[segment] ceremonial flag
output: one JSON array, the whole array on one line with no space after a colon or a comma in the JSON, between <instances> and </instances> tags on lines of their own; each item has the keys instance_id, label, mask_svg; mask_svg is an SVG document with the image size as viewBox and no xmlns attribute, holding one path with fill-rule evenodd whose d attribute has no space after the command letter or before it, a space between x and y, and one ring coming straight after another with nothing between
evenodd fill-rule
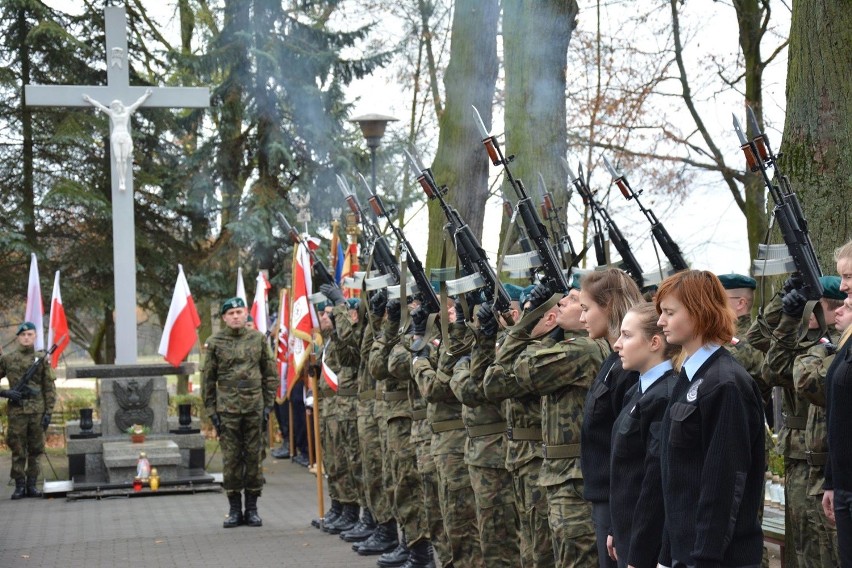
<instances>
[{"instance_id":1,"label":"ceremonial flag","mask_svg":"<svg viewBox=\"0 0 852 568\"><path fill-rule=\"evenodd\" d=\"M39 277L38 267L36 255L32 252L27 293L27 300L25 314L25 321L32 322L35 326L36 340L34 346L36 350L42 350L45 348L44 339L43 316L44 312Z\"/></svg>"},{"instance_id":2,"label":"ceremonial flag","mask_svg":"<svg viewBox=\"0 0 852 568\"><path fill-rule=\"evenodd\" d=\"M52 354L50 363L52 368L56 368L61 354L70 342L68 325L64 308L61 297L59 284L60 278L60 271L56 270L51 302L48 335L48 343L51 347L57 341L57 348Z\"/></svg>"},{"instance_id":3,"label":"ceremonial flag","mask_svg":"<svg viewBox=\"0 0 852 568\"><path fill-rule=\"evenodd\" d=\"M352 242L347 245L341 272L341 282L344 277L352 277L358 269L358 246L357 242ZM356 297L360 294L360 290L354 290L344 287L343 292L345 298Z\"/></svg>"},{"instance_id":4,"label":"ceremonial flag","mask_svg":"<svg viewBox=\"0 0 852 568\"><path fill-rule=\"evenodd\" d=\"M256 281L256 294L250 312L253 322L254 327L259 331L265 335L269 331L268 326L269 319L268 314L268 292L271 288L271 284L268 281L263 271L259 271Z\"/></svg>"},{"instance_id":5,"label":"ceremonial flag","mask_svg":"<svg viewBox=\"0 0 852 568\"><path fill-rule=\"evenodd\" d=\"M170 307L158 351L169 363L176 367L185 359L198 339L197 330L201 323L186 279L183 270L182 265L178 265L179 271Z\"/></svg>"},{"instance_id":6,"label":"ceremonial flag","mask_svg":"<svg viewBox=\"0 0 852 568\"><path fill-rule=\"evenodd\" d=\"M247 306L247 298L241 267L238 267L238 271L236 289L236 297L240 297Z\"/></svg>"},{"instance_id":7,"label":"ceremonial flag","mask_svg":"<svg viewBox=\"0 0 852 568\"><path fill-rule=\"evenodd\" d=\"M300 243L294 250L293 274L293 299L291 309L290 342L291 360L288 366L287 387L288 394L298 379L310 355L310 348L312 344L312 329L319 327L318 320L313 306L310 302L308 296L312 290L311 267L311 262L308 250L304 244Z\"/></svg>"},{"instance_id":8,"label":"ceremonial flag","mask_svg":"<svg viewBox=\"0 0 852 568\"><path fill-rule=\"evenodd\" d=\"M322 377L330 387L330 388L336 392L338 391L338 377L336 373L326 364L325 359L325 351L324 349L322 360Z\"/></svg>"},{"instance_id":9,"label":"ceremonial flag","mask_svg":"<svg viewBox=\"0 0 852 568\"><path fill-rule=\"evenodd\" d=\"M276 397L279 403L288 395L287 383L288 369L290 361L289 336L289 295L287 289L282 289L280 293L279 303L278 326L276 357L279 377L279 385L277 390Z\"/></svg>"}]
</instances>

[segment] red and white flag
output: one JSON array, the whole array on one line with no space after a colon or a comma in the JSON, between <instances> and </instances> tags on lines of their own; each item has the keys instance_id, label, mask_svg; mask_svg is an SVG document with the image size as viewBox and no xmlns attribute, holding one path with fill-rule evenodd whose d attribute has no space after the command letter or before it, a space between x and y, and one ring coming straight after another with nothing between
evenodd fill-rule
<instances>
[{"instance_id":1,"label":"red and white flag","mask_svg":"<svg viewBox=\"0 0 852 568\"><path fill-rule=\"evenodd\" d=\"M181 265L178 265L179 271L169 311L158 351L169 363L176 367L185 359L198 339L197 330L201 323L186 279Z\"/></svg>"},{"instance_id":2,"label":"red and white flag","mask_svg":"<svg viewBox=\"0 0 852 568\"><path fill-rule=\"evenodd\" d=\"M277 346L276 355L279 380L279 384L276 396L278 402L281 403L288 394L287 385L288 368L290 363L289 334L289 295L287 289L282 289L280 293L278 321L279 327L277 337Z\"/></svg>"},{"instance_id":3,"label":"red and white flag","mask_svg":"<svg viewBox=\"0 0 852 568\"><path fill-rule=\"evenodd\" d=\"M56 270L55 278L50 308L49 327L48 332L48 345L52 346L57 341L57 348L52 354L50 363L53 368L58 367L59 358L61 354L70 342L68 325L65 310L62 301L59 282L60 280L60 271Z\"/></svg>"},{"instance_id":4,"label":"red and white flag","mask_svg":"<svg viewBox=\"0 0 852 568\"><path fill-rule=\"evenodd\" d=\"M244 304L248 305L244 282L241 268L238 266L238 271L236 289L236 296L243 300Z\"/></svg>"},{"instance_id":5,"label":"red and white flag","mask_svg":"<svg viewBox=\"0 0 852 568\"><path fill-rule=\"evenodd\" d=\"M330 387L330 388L336 392L338 391L338 377L336 373L326 364L325 357L325 351L323 351L322 366L322 377Z\"/></svg>"},{"instance_id":6,"label":"red and white flag","mask_svg":"<svg viewBox=\"0 0 852 568\"><path fill-rule=\"evenodd\" d=\"M32 252L27 292L27 301L25 315L25 321L32 322L35 326L36 340L34 346L36 350L43 350L45 346L44 341L43 315L44 313L42 297L39 279L38 265L36 255Z\"/></svg>"},{"instance_id":7,"label":"red and white flag","mask_svg":"<svg viewBox=\"0 0 852 568\"><path fill-rule=\"evenodd\" d=\"M309 357L312 343L312 329L319 327L318 320L313 306L310 302L308 297L312 289L311 266L310 255L305 245L300 243L294 252L293 274L293 300L291 310L290 328L291 340L290 345L291 361L288 367L287 384L287 390L288 394L297 381L303 368Z\"/></svg>"},{"instance_id":8,"label":"red and white flag","mask_svg":"<svg viewBox=\"0 0 852 568\"><path fill-rule=\"evenodd\" d=\"M263 271L259 271L256 281L256 294L250 312L255 329L266 335L269 330L268 327L269 320L268 311L268 292L271 288L271 284L268 281Z\"/></svg>"}]
</instances>

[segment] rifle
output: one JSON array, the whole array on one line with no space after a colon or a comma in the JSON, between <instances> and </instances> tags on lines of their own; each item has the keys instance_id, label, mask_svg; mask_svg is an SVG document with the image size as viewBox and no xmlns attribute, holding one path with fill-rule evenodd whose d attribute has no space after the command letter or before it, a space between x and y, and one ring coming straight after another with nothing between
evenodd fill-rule
<instances>
[{"instance_id":1,"label":"rifle","mask_svg":"<svg viewBox=\"0 0 852 568\"><path fill-rule=\"evenodd\" d=\"M408 269L411 273L416 283L425 308L430 313L438 313L441 308L440 303L420 261L400 227L394 226L389 213L380 197L371 188L364 177L359 174L360 179L370 195L368 201L374 214L378 217L384 217L387 221L390 228L395 235L400 247L406 254L406 261Z\"/></svg>"},{"instance_id":2,"label":"rifle","mask_svg":"<svg viewBox=\"0 0 852 568\"><path fill-rule=\"evenodd\" d=\"M332 284L336 284L332 275L324 264L310 247L306 245L306 248L312 260L313 267L313 271L316 277L324 283ZM276 215L285 233L287 233L293 244L297 246L304 242L298 232L292 227L281 212L276 212Z\"/></svg>"},{"instance_id":3,"label":"rifle","mask_svg":"<svg viewBox=\"0 0 852 568\"><path fill-rule=\"evenodd\" d=\"M416 178L424 192L430 200L437 199L448 221L448 225L460 263L466 275L479 273L482 277L486 284L483 290L488 302L493 304L495 310L512 326L512 319L509 314L511 309L511 299L490 264L484 250L470 228L455 208L450 205L444 198L449 189L445 186L439 187L435 182L431 169L427 168L422 164L410 153L404 150Z\"/></svg>"},{"instance_id":4,"label":"rifle","mask_svg":"<svg viewBox=\"0 0 852 568\"><path fill-rule=\"evenodd\" d=\"M802 292L810 301L819 300L824 290L819 279L822 274L820 266L809 235L807 222L796 194L792 191L789 180L779 169L778 164L781 154L774 154L771 149L767 135L761 131L751 108L747 107L750 122L756 136L751 140L747 139L736 116L733 116L733 124L751 172L760 171L765 184L775 204L773 212L779 224L788 251L803 282ZM774 185L768 173L768 166L772 166L780 185Z\"/></svg>"},{"instance_id":5,"label":"rifle","mask_svg":"<svg viewBox=\"0 0 852 568\"><path fill-rule=\"evenodd\" d=\"M618 173L604 156L603 160L608 171L613 177L613 181L618 187L624 197L628 200L634 200L651 225L651 231L653 235L672 267L676 271L686 270L690 267L685 260L678 246L673 240L663 225L651 210L645 208L637 198L644 190L636 192L632 189L623 173Z\"/></svg>"},{"instance_id":6,"label":"rifle","mask_svg":"<svg viewBox=\"0 0 852 568\"><path fill-rule=\"evenodd\" d=\"M517 241L524 253L528 253L532 251L529 239L525 229L521 224L514 223L514 206L505 194L501 186L500 190L504 215L507 219L510 225L514 227L517 232ZM530 268L529 277L531 283L535 283L535 270Z\"/></svg>"},{"instance_id":7,"label":"rifle","mask_svg":"<svg viewBox=\"0 0 852 568\"><path fill-rule=\"evenodd\" d=\"M56 350L59 344L65 340L65 335L51 346L42 358L36 358L18 382L10 390L17 392L21 395L21 399L17 402L11 398L8 403L16 406L23 406L23 400L34 396L36 393L29 384L44 362L49 360L51 356Z\"/></svg>"},{"instance_id":8,"label":"rifle","mask_svg":"<svg viewBox=\"0 0 852 568\"><path fill-rule=\"evenodd\" d=\"M529 197L521 180L514 178L509 168L509 163L513 160L514 156L505 157L495 136L490 135L486 129L477 109L473 106L476 124L482 138L482 142L494 166L502 165L507 179L516 192L518 199L517 208L530 239L534 242L542 263L542 283L546 284L552 292L568 292L570 285L556 257L546 228L542 223Z\"/></svg>"},{"instance_id":9,"label":"rifle","mask_svg":"<svg viewBox=\"0 0 852 568\"><path fill-rule=\"evenodd\" d=\"M586 251L581 252L578 256L575 250L566 225L562 220L556 210L552 193L547 190L542 174L538 172L538 182L537 191L540 201L540 208L542 217L547 220L550 225L551 231L557 244L557 254L561 257L563 268L568 269L578 266ZM567 201L570 201L571 195L570 189L567 189Z\"/></svg>"},{"instance_id":10,"label":"rifle","mask_svg":"<svg viewBox=\"0 0 852 568\"><path fill-rule=\"evenodd\" d=\"M348 185L344 179L338 175L337 182L352 213L367 231L368 239L372 242L373 260L381 273L393 275L396 283L400 282L401 277L399 267L384 236L377 227L378 217L372 209L373 222L363 215L363 210L354 191Z\"/></svg>"},{"instance_id":11,"label":"rifle","mask_svg":"<svg viewBox=\"0 0 852 568\"><path fill-rule=\"evenodd\" d=\"M633 254L625 238L602 204L597 201L589 187L583 173L582 165L578 165L579 175L574 173L567 161L563 159L563 165L571 178L574 186L582 198L584 203L589 209L594 232L593 239L597 263L601 266L609 265L609 256L605 247L604 226L609 236L609 239L621 257L621 268L630 275L641 289L644 284L642 268Z\"/></svg>"}]
</instances>

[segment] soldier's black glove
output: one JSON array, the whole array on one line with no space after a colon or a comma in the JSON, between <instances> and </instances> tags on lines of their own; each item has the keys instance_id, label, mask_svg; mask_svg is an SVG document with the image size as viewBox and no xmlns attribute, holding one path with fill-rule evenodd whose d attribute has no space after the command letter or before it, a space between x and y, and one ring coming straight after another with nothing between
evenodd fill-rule
<instances>
[{"instance_id":1,"label":"soldier's black glove","mask_svg":"<svg viewBox=\"0 0 852 568\"><path fill-rule=\"evenodd\" d=\"M213 425L217 435L217 437L221 437L221 420L218 413L213 413L210 417L211 422Z\"/></svg>"},{"instance_id":2,"label":"soldier's black glove","mask_svg":"<svg viewBox=\"0 0 852 568\"><path fill-rule=\"evenodd\" d=\"M42 418L41 423L41 425L44 431L48 431L47 430L51 422L51 414L49 413L45 413Z\"/></svg>"},{"instance_id":3,"label":"soldier's black glove","mask_svg":"<svg viewBox=\"0 0 852 568\"><path fill-rule=\"evenodd\" d=\"M498 324L496 318L490 305L486 304L480 306L477 312L477 317L479 321L480 330L484 337L492 337L496 336L498 329Z\"/></svg>"},{"instance_id":4,"label":"soldier's black glove","mask_svg":"<svg viewBox=\"0 0 852 568\"><path fill-rule=\"evenodd\" d=\"M801 318L803 314L805 306L808 300L801 291L797 289L793 289L784 295L782 299L782 312L795 318Z\"/></svg>"},{"instance_id":5,"label":"soldier's black glove","mask_svg":"<svg viewBox=\"0 0 852 568\"><path fill-rule=\"evenodd\" d=\"M328 298L335 306L342 305L345 301L343 294L339 287L333 284L325 283L320 286L320 292Z\"/></svg>"},{"instance_id":6,"label":"soldier's black glove","mask_svg":"<svg viewBox=\"0 0 852 568\"><path fill-rule=\"evenodd\" d=\"M800 275L798 273L792 275L787 278L782 287L782 296L785 295L795 289L799 289L803 287L804 283Z\"/></svg>"},{"instance_id":7,"label":"soldier's black glove","mask_svg":"<svg viewBox=\"0 0 852 568\"><path fill-rule=\"evenodd\" d=\"M464 309L461 301L457 298L455 301L454 311L455 309L455 323L465 323L465 318Z\"/></svg>"},{"instance_id":8,"label":"soldier's black glove","mask_svg":"<svg viewBox=\"0 0 852 568\"><path fill-rule=\"evenodd\" d=\"M387 303L387 294L383 288L371 296L370 301L370 310L373 315L379 317L383 316L385 312Z\"/></svg>"},{"instance_id":9,"label":"soldier's black glove","mask_svg":"<svg viewBox=\"0 0 852 568\"><path fill-rule=\"evenodd\" d=\"M386 306L388 319L389 321L398 323L401 318L401 307L399 299L393 299L388 301Z\"/></svg>"},{"instance_id":10,"label":"soldier's black glove","mask_svg":"<svg viewBox=\"0 0 852 568\"><path fill-rule=\"evenodd\" d=\"M528 311L532 311L545 303L552 295L550 288L544 284L537 284L533 290L531 291L528 299L529 303Z\"/></svg>"},{"instance_id":11,"label":"soldier's black glove","mask_svg":"<svg viewBox=\"0 0 852 568\"><path fill-rule=\"evenodd\" d=\"M270 414L272 410L272 407L264 407L262 413L262 419L263 431L266 431L268 426L269 418Z\"/></svg>"},{"instance_id":12,"label":"soldier's black glove","mask_svg":"<svg viewBox=\"0 0 852 568\"><path fill-rule=\"evenodd\" d=\"M427 311L420 305L411 312L412 326L412 334L421 336L425 335L426 331L427 320L429 315Z\"/></svg>"},{"instance_id":13,"label":"soldier's black glove","mask_svg":"<svg viewBox=\"0 0 852 568\"><path fill-rule=\"evenodd\" d=\"M22 399L22 394L18 391L13 389L4 390L0 391L0 397L7 398L12 402L16 403L20 403Z\"/></svg>"},{"instance_id":14,"label":"soldier's black glove","mask_svg":"<svg viewBox=\"0 0 852 568\"><path fill-rule=\"evenodd\" d=\"M417 358L425 358L429 357L431 349L429 342L421 340L418 340L419 348L412 351L412 359Z\"/></svg>"}]
</instances>

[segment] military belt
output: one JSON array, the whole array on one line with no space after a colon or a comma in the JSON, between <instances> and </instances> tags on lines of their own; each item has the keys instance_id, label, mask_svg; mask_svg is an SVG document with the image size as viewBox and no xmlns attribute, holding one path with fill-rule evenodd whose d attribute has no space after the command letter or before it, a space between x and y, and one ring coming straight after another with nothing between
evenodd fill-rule
<instances>
[{"instance_id":1,"label":"military belt","mask_svg":"<svg viewBox=\"0 0 852 568\"><path fill-rule=\"evenodd\" d=\"M807 460L806 452L800 451L789 451L789 453L783 455L785 458L794 460L805 461Z\"/></svg>"},{"instance_id":2,"label":"military belt","mask_svg":"<svg viewBox=\"0 0 852 568\"><path fill-rule=\"evenodd\" d=\"M519 428L507 427L506 433L509 440L518 441L542 441L542 432L541 428Z\"/></svg>"},{"instance_id":3,"label":"military belt","mask_svg":"<svg viewBox=\"0 0 852 568\"><path fill-rule=\"evenodd\" d=\"M580 456L580 444L568 444L566 445L542 445L542 454L545 459L576 458Z\"/></svg>"},{"instance_id":4,"label":"military belt","mask_svg":"<svg viewBox=\"0 0 852 568\"><path fill-rule=\"evenodd\" d=\"M358 397L359 401L363 401L374 400L376 399L376 392L373 388L372 390L363 391L358 393Z\"/></svg>"},{"instance_id":5,"label":"military belt","mask_svg":"<svg viewBox=\"0 0 852 568\"><path fill-rule=\"evenodd\" d=\"M435 422L429 425L433 433L437 434L438 433L456 430L461 430L465 428L463 420L459 419L449 420Z\"/></svg>"},{"instance_id":6,"label":"military belt","mask_svg":"<svg viewBox=\"0 0 852 568\"><path fill-rule=\"evenodd\" d=\"M506 432L506 427L505 422L497 422L493 423L467 427L467 436L471 438L479 437L496 434L501 434Z\"/></svg>"},{"instance_id":7,"label":"military belt","mask_svg":"<svg viewBox=\"0 0 852 568\"><path fill-rule=\"evenodd\" d=\"M217 382L217 386L233 387L240 388L261 387L261 379L251 379L247 380L243 380L220 380Z\"/></svg>"},{"instance_id":8,"label":"military belt","mask_svg":"<svg viewBox=\"0 0 852 568\"><path fill-rule=\"evenodd\" d=\"M411 415L411 419L414 420L425 420L427 417L427 410L425 409L419 409L417 410L413 410Z\"/></svg>"},{"instance_id":9,"label":"military belt","mask_svg":"<svg viewBox=\"0 0 852 568\"><path fill-rule=\"evenodd\" d=\"M339 388L337 394L338 396L349 397L353 397L358 396L357 387L355 388L345 388L347 389Z\"/></svg>"},{"instance_id":10,"label":"military belt","mask_svg":"<svg viewBox=\"0 0 852 568\"><path fill-rule=\"evenodd\" d=\"M790 416L784 416L784 425L788 428L794 430L805 430L807 426L807 421L806 417Z\"/></svg>"},{"instance_id":11,"label":"military belt","mask_svg":"<svg viewBox=\"0 0 852 568\"><path fill-rule=\"evenodd\" d=\"M389 402L407 400L408 396L407 391L393 391L389 392L383 392L383 400Z\"/></svg>"},{"instance_id":12,"label":"military belt","mask_svg":"<svg viewBox=\"0 0 852 568\"><path fill-rule=\"evenodd\" d=\"M805 453L807 463L811 466L823 466L827 463L828 459L828 453L807 451Z\"/></svg>"}]
</instances>

